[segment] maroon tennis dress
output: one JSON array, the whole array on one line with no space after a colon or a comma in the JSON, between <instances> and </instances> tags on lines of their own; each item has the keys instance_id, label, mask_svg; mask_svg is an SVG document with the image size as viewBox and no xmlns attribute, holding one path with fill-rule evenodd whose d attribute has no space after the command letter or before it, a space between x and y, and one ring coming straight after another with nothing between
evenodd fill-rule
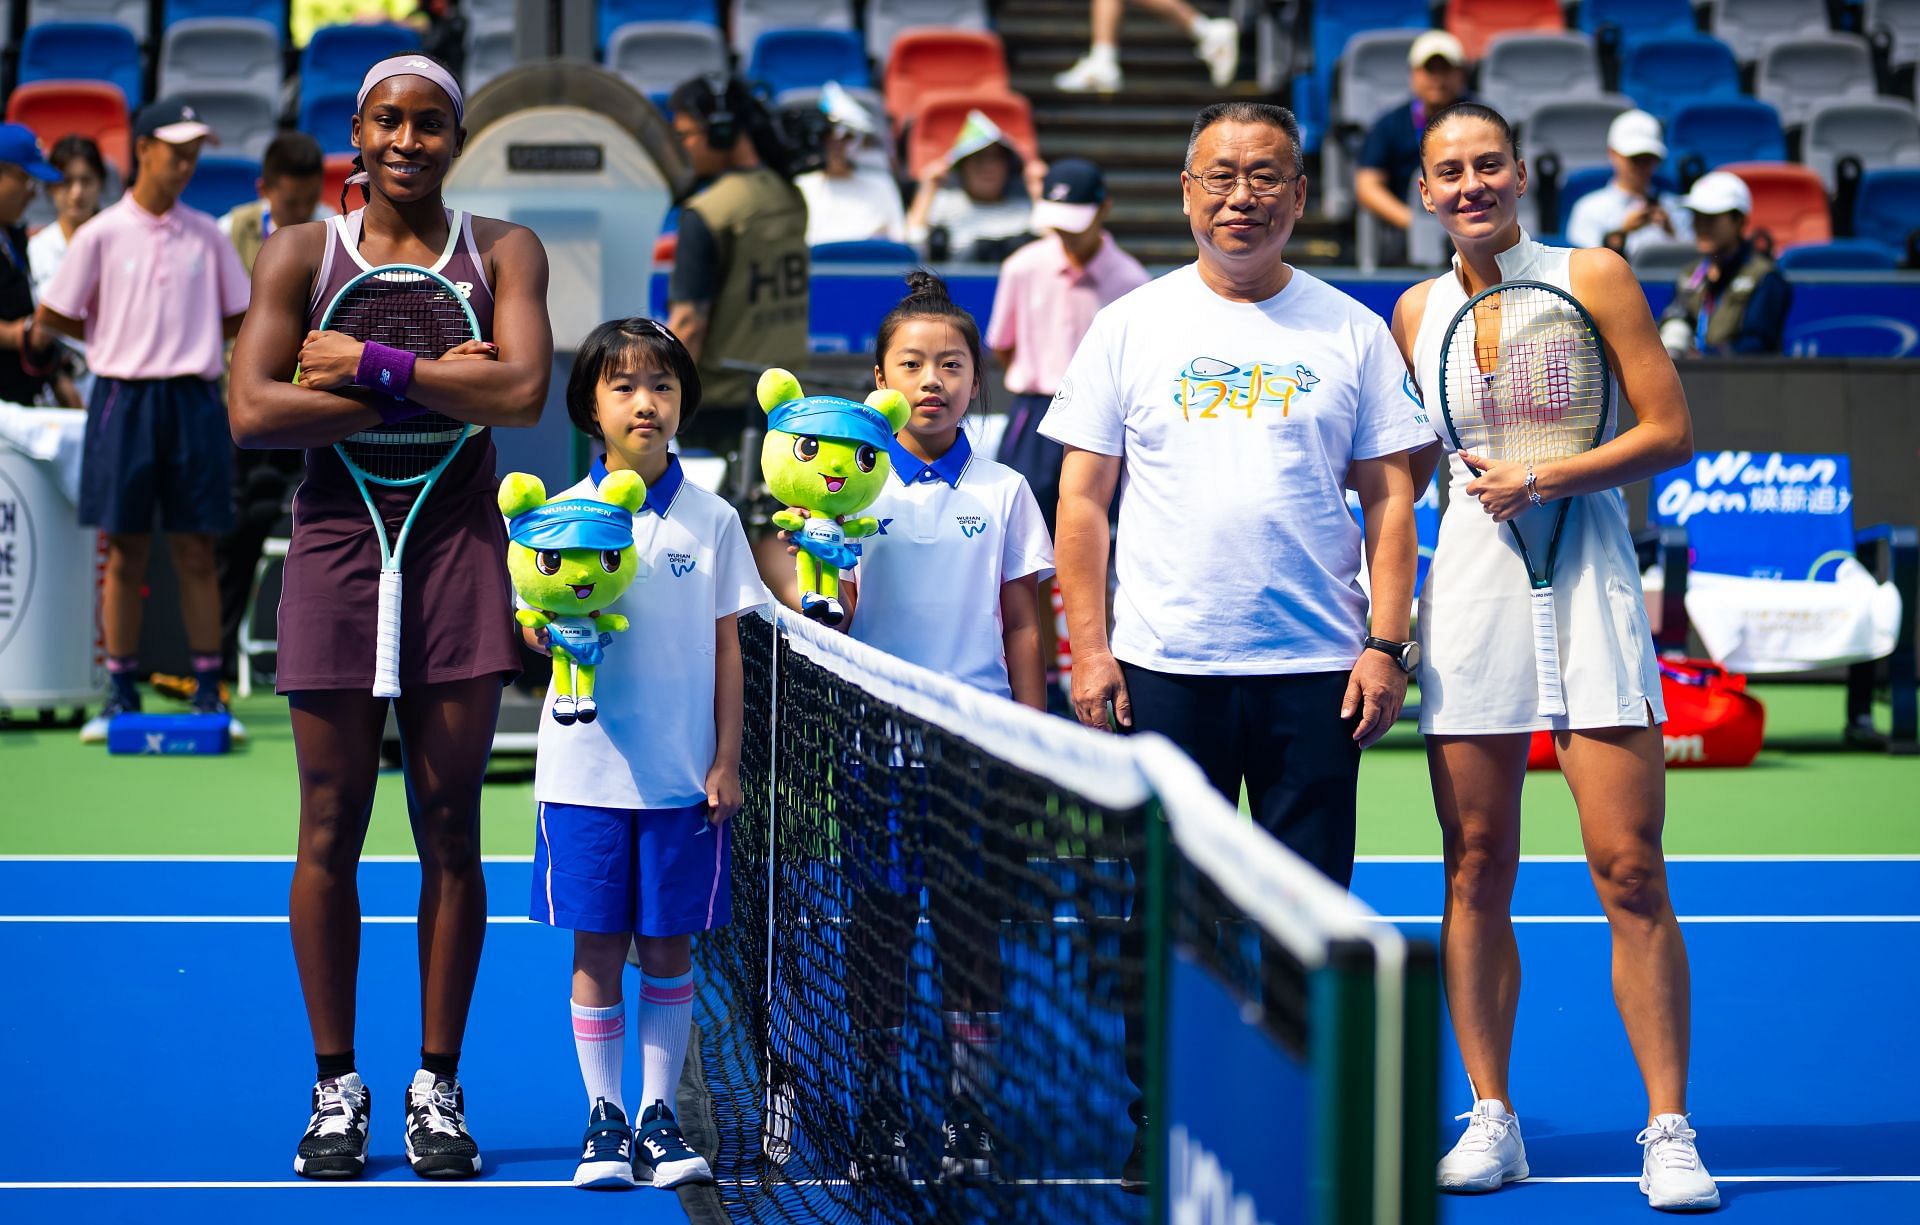
<instances>
[{"instance_id":1,"label":"maroon tennis dress","mask_svg":"<svg viewBox=\"0 0 1920 1225\"><path fill-rule=\"evenodd\" d=\"M403 688L502 674L503 682L521 669L506 556L507 537L496 501L495 451L490 429L470 437L435 484L414 523L402 559L403 587L400 679ZM293 500L293 536L285 567L278 617L278 692L373 688L380 549L365 503L337 453L330 446L306 450L306 475ZM434 269L466 292L484 340L492 337L493 299L466 213L449 209L449 240ZM327 306L350 279L371 267L358 252L363 213L359 210L330 221L327 245L310 301L309 326L317 329ZM393 537L414 502L414 490L369 486Z\"/></svg>"}]
</instances>

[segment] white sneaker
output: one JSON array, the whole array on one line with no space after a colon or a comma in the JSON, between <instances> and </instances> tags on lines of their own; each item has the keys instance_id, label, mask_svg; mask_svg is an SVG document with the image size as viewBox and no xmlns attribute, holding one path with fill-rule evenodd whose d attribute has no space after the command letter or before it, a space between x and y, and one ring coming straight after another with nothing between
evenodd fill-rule
<instances>
[{"instance_id":1,"label":"white sneaker","mask_svg":"<svg viewBox=\"0 0 1920 1225\"><path fill-rule=\"evenodd\" d=\"M1212 83L1216 88L1225 88L1235 79L1240 56L1240 35L1236 23L1228 18L1205 19L1196 40L1196 53L1209 69Z\"/></svg>"},{"instance_id":2,"label":"white sneaker","mask_svg":"<svg viewBox=\"0 0 1920 1225\"><path fill-rule=\"evenodd\" d=\"M1438 1189L1449 1192L1482 1193L1496 1190L1505 1183L1525 1179L1529 1173L1518 1121L1498 1099L1479 1099L1469 1113L1455 1117L1468 1123L1465 1132L1449 1153L1437 1165L1436 1178Z\"/></svg>"},{"instance_id":3,"label":"white sneaker","mask_svg":"<svg viewBox=\"0 0 1920 1225\"><path fill-rule=\"evenodd\" d=\"M1117 62L1090 54L1081 58L1071 67L1053 78L1054 87L1062 92L1077 93L1097 93L1110 94L1118 91L1122 84L1122 74Z\"/></svg>"},{"instance_id":4,"label":"white sneaker","mask_svg":"<svg viewBox=\"0 0 1920 1225\"><path fill-rule=\"evenodd\" d=\"M1699 1211L1717 1208L1721 1202L1717 1186L1701 1161L1694 1142L1696 1134L1683 1114L1660 1114L1635 1138L1644 1150L1640 1188L1652 1208L1669 1211Z\"/></svg>"}]
</instances>

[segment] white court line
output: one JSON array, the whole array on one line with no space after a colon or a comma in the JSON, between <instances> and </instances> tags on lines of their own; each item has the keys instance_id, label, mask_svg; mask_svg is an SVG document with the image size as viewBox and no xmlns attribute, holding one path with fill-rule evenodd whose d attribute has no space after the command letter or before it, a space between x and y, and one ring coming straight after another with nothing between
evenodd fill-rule
<instances>
[{"instance_id":1,"label":"white court line","mask_svg":"<svg viewBox=\"0 0 1920 1225\"><path fill-rule=\"evenodd\" d=\"M65 855L0 854L0 863L276 863L292 864L296 860L294 855L192 854L162 855L73 854ZM401 864L418 864L417 855L361 855L360 863ZM490 855L482 857L482 863L532 863L533 855Z\"/></svg>"},{"instance_id":2,"label":"white court line","mask_svg":"<svg viewBox=\"0 0 1920 1225\"><path fill-rule=\"evenodd\" d=\"M319 1181L306 1179L249 1181L147 1181L101 1182L76 1181L0 1182L0 1191L65 1190L122 1191L131 1190L330 1189L508 1188L573 1188L569 1180L508 1180L483 1178L474 1180L424 1180L416 1179ZM1920 1183L1920 1175L1715 1175L1715 1182L1722 1184L1825 1184ZM1522 1182L1540 1184L1638 1184L1638 1176L1610 1176L1529 1177ZM1012 1186L1118 1186L1118 1179L1009 1179ZM819 1187L852 1185L843 1180L778 1180L768 1186ZM760 1187L759 1180L727 1180L723 1186Z\"/></svg>"},{"instance_id":3,"label":"white court line","mask_svg":"<svg viewBox=\"0 0 1920 1225\"><path fill-rule=\"evenodd\" d=\"M1920 915L1832 914L1804 915L1680 915L1676 916L1681 924L1920 924ZM1517 925L1601 925L1608 922L1605 915L1511 915L1511 922ZM1382 921L1395 924L1440 924L1443 916L1433 915L1389 915L1377 916Z\"/></svg>"},{"instance_id":4,"label":"white court line","mask_svg":"<svg viewBox=\"0 0 1920 1225\"><path fill-rule=\"evenodd\" d=\"M63 854L0 854L0 863L294 863L294 855L187 854L169 855ZM1742 863L1765 864L1825 863L1899 863L1920 862L1920 854L1672 854L1665 857L1667 863ZM1355 864L1442 864L1440 855L1358 855ZM1532 854L1520 856L1521 863L1586 863L1582 855ZM363 855L360 863L417 864L417 857L409 855ZM482 861L489 864L532 863L532 855L486 855Z\"/></svg>"},{"instance_id":5,"label":"white court line","mask_svg":"<svg viewBox=\"0 0 1920 1225\"><path fill-rule=\"evenodd\" d=\"M263 915L123 915L101 914L77 915L48 914L0 915L0 923L27 924L128 924L221 925L286 924L287 916ZM1718 915L1681 915L1677 917L1682 924L1764 925L1819 924L1920 924L1920 914L1883 915L1869 914L1763 915L1722 914ZM1604 915L1513 915L1511 922L1520 925L1600 925L1608 922ZM1410 925L1437 925L1443 920L1439 914L1417 915L1401 914L1377 916L1380 922ZM377 915L361 917L364 924L387 925L416 924L417 915ZM534 920L521 915L489 915L486 922L491 925L532 924ZM1077 919L1055 919L1056 923L1077 922Z\"/></svg>"},{"instance_id":6,"label":"white court line","mask_svg":"<svg viewBox=\"0 0 1920 1225\"><path fill-rule=\"evenodd\" d=\"M97 915L0 915L0 923L33 924L191 924L220 925L287 924L288 916L260 915ZM408 925L418 923L416 915L376 915L361 917L361 923L381 925ZM531 924L533 920L521 915L488 915L487 924Z\"/></svg>"},{"instance_id":7,"label":"white court line","mask_svg":"<svg viewBox=\"0 0 1920 1225\"><path fill-rule=\"evenodd\" d=\"M1920 1183L1920 1175L1797 1175L1759 1176L1713 1175L1714 1181L1721 1184L1791 1184ZM1519 1181L1523 1183L1556 1184L1638 1184L1639 1176L1615 1176L1530 1177Z\"/></svg>"}]
</instances>

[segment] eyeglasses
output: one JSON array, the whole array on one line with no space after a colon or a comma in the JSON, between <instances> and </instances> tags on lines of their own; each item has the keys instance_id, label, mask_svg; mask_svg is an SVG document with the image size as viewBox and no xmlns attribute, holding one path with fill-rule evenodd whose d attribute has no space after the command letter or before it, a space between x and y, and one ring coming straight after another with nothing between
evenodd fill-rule
<instances>
[{"instance_id":1,"label":"eyeglasses","mask_svg":"<svg viewBox=\"0 0 1920 1225\"><path fill-rule=\"evenodd\" d=\"M1230 196L1239 182L1245 182L1251 195L1256 198L1268 198L1278 195L1282 189L1298 179L1300 175L1284 176L1272 171L1258 170L1245 174L1216 170L1196 174L1190 169L1187 176L1200 185L1206 193L1216 196Z\"/></svg>"}]
</instances>

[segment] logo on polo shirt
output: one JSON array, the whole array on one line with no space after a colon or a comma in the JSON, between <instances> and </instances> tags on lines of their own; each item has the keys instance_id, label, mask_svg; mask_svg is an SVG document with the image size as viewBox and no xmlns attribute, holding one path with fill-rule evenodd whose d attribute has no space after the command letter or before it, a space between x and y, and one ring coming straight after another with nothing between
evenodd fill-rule
<instances>
[{"instance_id":1,"label":"logo on polo shirt","mask_svg":"<svg viewBox=\"0 0 1920 1225\"><path fill-rule=\"evenodd\" d=\"M697 563L697 558L692 554L670 551L666 555L673 575L681 578L695 570Z\"/></svg>"},{"instance_id":2,"label":"logo on polo shirt","mask_svg":"<svg viewBox=\"0 0 1920 1225\"><path fill-rule=\"evenodd\" d=\"M986 530L988 523L986 517L975 515L956 515L956 521L964 537L969 538L976 537Z\"/></svg>"},{"instance_id":3,"label":"logo on polo shirt","mask_svg":"<svg viewBox=\"0 0 1920 1225\"><path fill-rule=\"evenodd\" d=\"M1306 364L1258 361L1247 367L1214 357L1199 357L1190 361L1181 371L1173 388L1185 421L1231 419L1235 414L1252 421L1264 409L1279 408L1279 418L1289 419L1295 396L1311 392L1321 379Z\"/></svg>"}]
</instances>

